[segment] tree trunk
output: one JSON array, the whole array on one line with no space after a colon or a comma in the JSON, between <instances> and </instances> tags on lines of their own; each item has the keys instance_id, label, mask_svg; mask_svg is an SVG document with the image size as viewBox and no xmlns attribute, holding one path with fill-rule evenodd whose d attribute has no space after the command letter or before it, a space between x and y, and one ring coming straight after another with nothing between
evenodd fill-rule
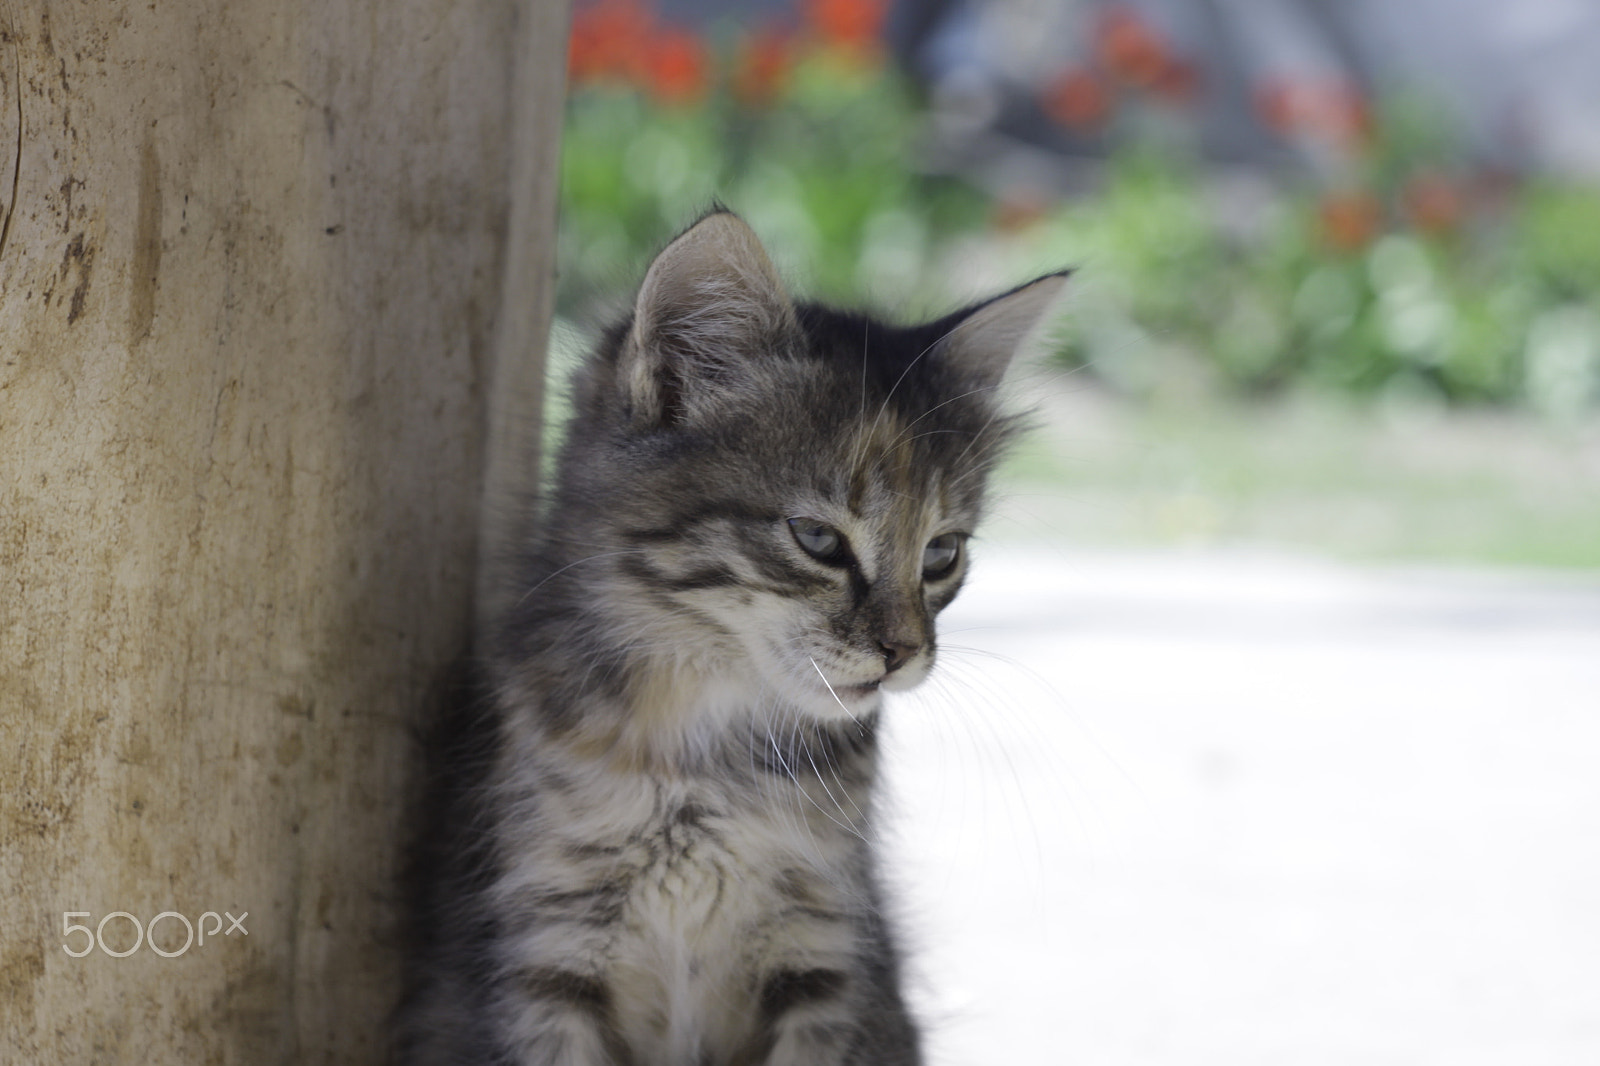
<instances>
[{"instance_id":1,"label":"tree trunk","mask_svg":"<svg viewBox=\"0 0 1600 1066\"><path fill-rule=\"evenodd\" d=\"M274 4L181 0L154 6L88 0L0 0L0 1046L18 1063L372 1062L398 991L398 868L419 723L451 662L470 646L485 473L509 480L528 460L511 428L531 424L546 320L566 11L560 0L306 0ZM533 403L518 416L502 397Z\"/></svg>"}]
</instances>

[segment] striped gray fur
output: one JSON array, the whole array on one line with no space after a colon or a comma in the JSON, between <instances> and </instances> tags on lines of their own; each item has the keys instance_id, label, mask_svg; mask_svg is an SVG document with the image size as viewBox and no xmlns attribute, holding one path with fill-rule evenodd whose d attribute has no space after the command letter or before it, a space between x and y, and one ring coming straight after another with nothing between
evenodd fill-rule
<instances>
[{"instance_id":1,"label":"striped gray fur","mask_svg":"<svg viewBox=\"0 0 1600 1066\"><path fill-rule=\"evenodd\" d=\"M574 414L544 518L517 573L521 597L495 633L474 722L482 740L461 749L477 780L452 792L448 816L460 846L441 850L421 920L429 926L398 1025L402 1062L576 1066L907 1066L921 1061L875 868L873 810L882 694L915 686L935 662L934 616L954 598L966 573L966 540L981 516L988 474L1016 427L994 396L1013 353L1054 299L1065 275L1051 275L934 322L908 328L789 299L755 236L736 216L716 211L679 236L651 265L629 319L610 330L574 379Z\"/></svg>"}]
</instances>

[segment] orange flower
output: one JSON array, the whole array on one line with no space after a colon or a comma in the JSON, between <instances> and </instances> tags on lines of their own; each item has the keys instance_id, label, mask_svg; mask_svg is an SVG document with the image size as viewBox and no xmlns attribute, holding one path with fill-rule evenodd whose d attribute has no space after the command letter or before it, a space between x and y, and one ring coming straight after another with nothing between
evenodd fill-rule
<instances>
[{"instance_id":1,"label":"orange flower","mask_svg":"<svg viewBox=\"0 0 1600 1066\"><path fill-rule=\"evenodd\" d=\"M569 43L569 79L575 83L602 80L615 80L635 83L641 80L648 66L647 50L652 28L652 17L640 0L599 0L574 11Z\"/></svg>"},{"instance_id":2,"label":"orange flower","mask_svg":"<svg viewBox=\"0 0 1600 1066\"><path fill-rule=\"evenodd\" d=\"M1068 128L1081 132L1091 132L1102 126L1112 110L1112 98L1100 79L1084 68L1065 68L1046 84L1041 93L1040 104L1050 117Z\"/></svg>"},{"instance_id":3,"label":"orange flower","mask_svg":"<svg viewBox=\"0 0 1600 1066\"><path fill-rule=\"evenodd\" d=\"M992 221L995 228L1002 233L1019 233L1028 229L1049 215L1049 200L1036 192L1025 190L1014 190L1005 194L994 206Z\"/></svg>"},{"instance_id":4,"label":"orange flower","mask_svg":"<svg viewBox=\"0 0 1600 1066\"><path fill-rule=\"evenodd\" d=\"M1339 252L1355 252L1368 245L1377 234L1381 219L1380 205L1373 195L1360 191L1327 194L1318 206L1318 221L1321 238L1328 247Z\"/></svg>"},{"instance_id":5,"label":"orange flower","mask_svg":"<svg viewBox=\"0 0 1600 1066\"><path fill-rule=\"evenodd\" d=\"M1292 133L1299 125L1297 99L1287 84L1274 78L1257 86L1253 95L1254 110L1258 119L1273 132L1281 134Z\"/></svg>"},{"instance_id":6,"label":"orange flower","mask_svg":"<svg viewBox=\"0 0 1600 1066\"><path fill-rule=\"evenodd\" d=\"M1095 28L1095 48L1101 66L1115 78L1137 87L1148 88L1158 83L1171 62L1171 57L1165 41L1129 5L1113 4L1102 12Z\"/></svg>"},{"instance_id":7,"label":"orange flower","mask_svg":"<svg viewBox=\"0 0 1600 1066\"><path fill-rule=\"evenodd\" d=\"M1306 134L1327 139L1349 149L1359 148L1371 139L1372 117L1366 101L1357 88L1341 80L1316 80L1296 81L1269 79L1257 87L1254 106L1261 121L1274 131L1287 136Z\"/></svg>"},{"instance_id":8,"label":"orange flower","mask_svg":"<svg viewBox=\"0 0 1600 1066\"><path fill-rule=\"evenodd\" d=\"M648 55L648 87L658 100L671 105L692 103L702 98L706 91L708 62L705 47L698 37L687 30L672 28L658 32L651 40Z\"/></svg>"},{"instance_id":9,"label":"orange flower","mask_svg":"<svg viewBox=\"0 0 1600 1066\"><path fill-rule=\"evenodd\" d=\"M1172 103L1182 105L1192 104L1200 94L1202 85L1200 71L1191 63L1175 56L1169 56L1157 77L1149 86L1150 91Z\"/></svg>"},{"instance_id":10,"label":"orange flower","mask_svg":"<svg viewBox=\"0 0 1600 1066\"><path fill-rule=\"evenodd\" d=\"M746 36L741 43L732 80L732 88L736 98L748 105L759 106L771 103L781 92L793 64L794 52L794 37L785 27L770 25Z\"/></svg>"},{"instance_id":11,"label":"orange flower","mask_svg":"<svg viewBox=\"0 0 1600 1066\"><path fill-rule=\"evenodd\" d=\"M806 20L820 38L828 43L856 51L871 52L876 50L887 11L887 0L805 0L804 8Z\"/></svg>"},{"instance_id":12,"label":"orange flower","mask_svg":"<svg viewBox=\"0 0 1600 1066\"><path fill-rule=\"evenodd\" d=\"M1465 199L1456 183L1437 171L1423 171L1410 176L1402 190L1402 207L1411 226L1419 232L1436 235L1446 234L1458 228L1465 212Z\"/></svg>"}]
</instances>

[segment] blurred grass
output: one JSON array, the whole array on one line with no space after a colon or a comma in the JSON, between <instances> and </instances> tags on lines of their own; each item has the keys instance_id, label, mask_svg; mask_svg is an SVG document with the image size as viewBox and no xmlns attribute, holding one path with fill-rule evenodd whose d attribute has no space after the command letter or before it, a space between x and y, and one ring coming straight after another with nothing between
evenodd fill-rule
<instances>
[{"instance_id":1,"label":"blurred grass","mask_svg":"<svg viewBox=\"0 0 1600 1066\"><path fill-rule=\"evenodd\" d=\"M1600 568L1600 427L1576 428L1506 412L1350 405L1313 394L1268 405L1218 397L1130 403L1090 386L1057 392L1040 405L1041 427L1025 440L1002 472L997 494L1004 500L989 535L1118 548L1153 547L1295 550L1356 560Z\"/></svg>"}]
</instances>

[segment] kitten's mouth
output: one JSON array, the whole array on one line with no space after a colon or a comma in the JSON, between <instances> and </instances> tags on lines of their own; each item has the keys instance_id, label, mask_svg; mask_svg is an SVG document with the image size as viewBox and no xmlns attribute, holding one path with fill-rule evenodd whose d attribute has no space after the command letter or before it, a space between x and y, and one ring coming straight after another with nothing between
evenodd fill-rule
<instances>
[{"instance_id":1,"label":"kitten's mouth","mask_svg":"<svg viewBox=\"0 0 1600 1066\"><path fill-rule=\"evenodd\" d=\"M876 692L880 689L881 680L854 685L838 687L836 691L859 698L863 698Z\"/></svg>"},{"instance_id":2,"label":"kitten's mouth","mask_svg":"<svg viewBox=\"0 0 1600 1066\"><path fill-rule=\"evenodd\" d=\"M881 679L869 682L854 684L830 683L825 685L826 690L835 698L843 702L853 702L865 700L879 692Z\"/></svg>"},{"instance_id":3,"label":"kitten's mouth","mask_svg":"<svg viewBox=\"0 0 1600 1066\"><path fill-rule=\"evenodd\" d=\"M860 709L874 705L882 683L887 674L871 681L852 683L831 680L813 660L811 664L821 684L822 690L827 693L829 699L848 715L853 715L853 708Z\"/></svg>"}]
</instances>

